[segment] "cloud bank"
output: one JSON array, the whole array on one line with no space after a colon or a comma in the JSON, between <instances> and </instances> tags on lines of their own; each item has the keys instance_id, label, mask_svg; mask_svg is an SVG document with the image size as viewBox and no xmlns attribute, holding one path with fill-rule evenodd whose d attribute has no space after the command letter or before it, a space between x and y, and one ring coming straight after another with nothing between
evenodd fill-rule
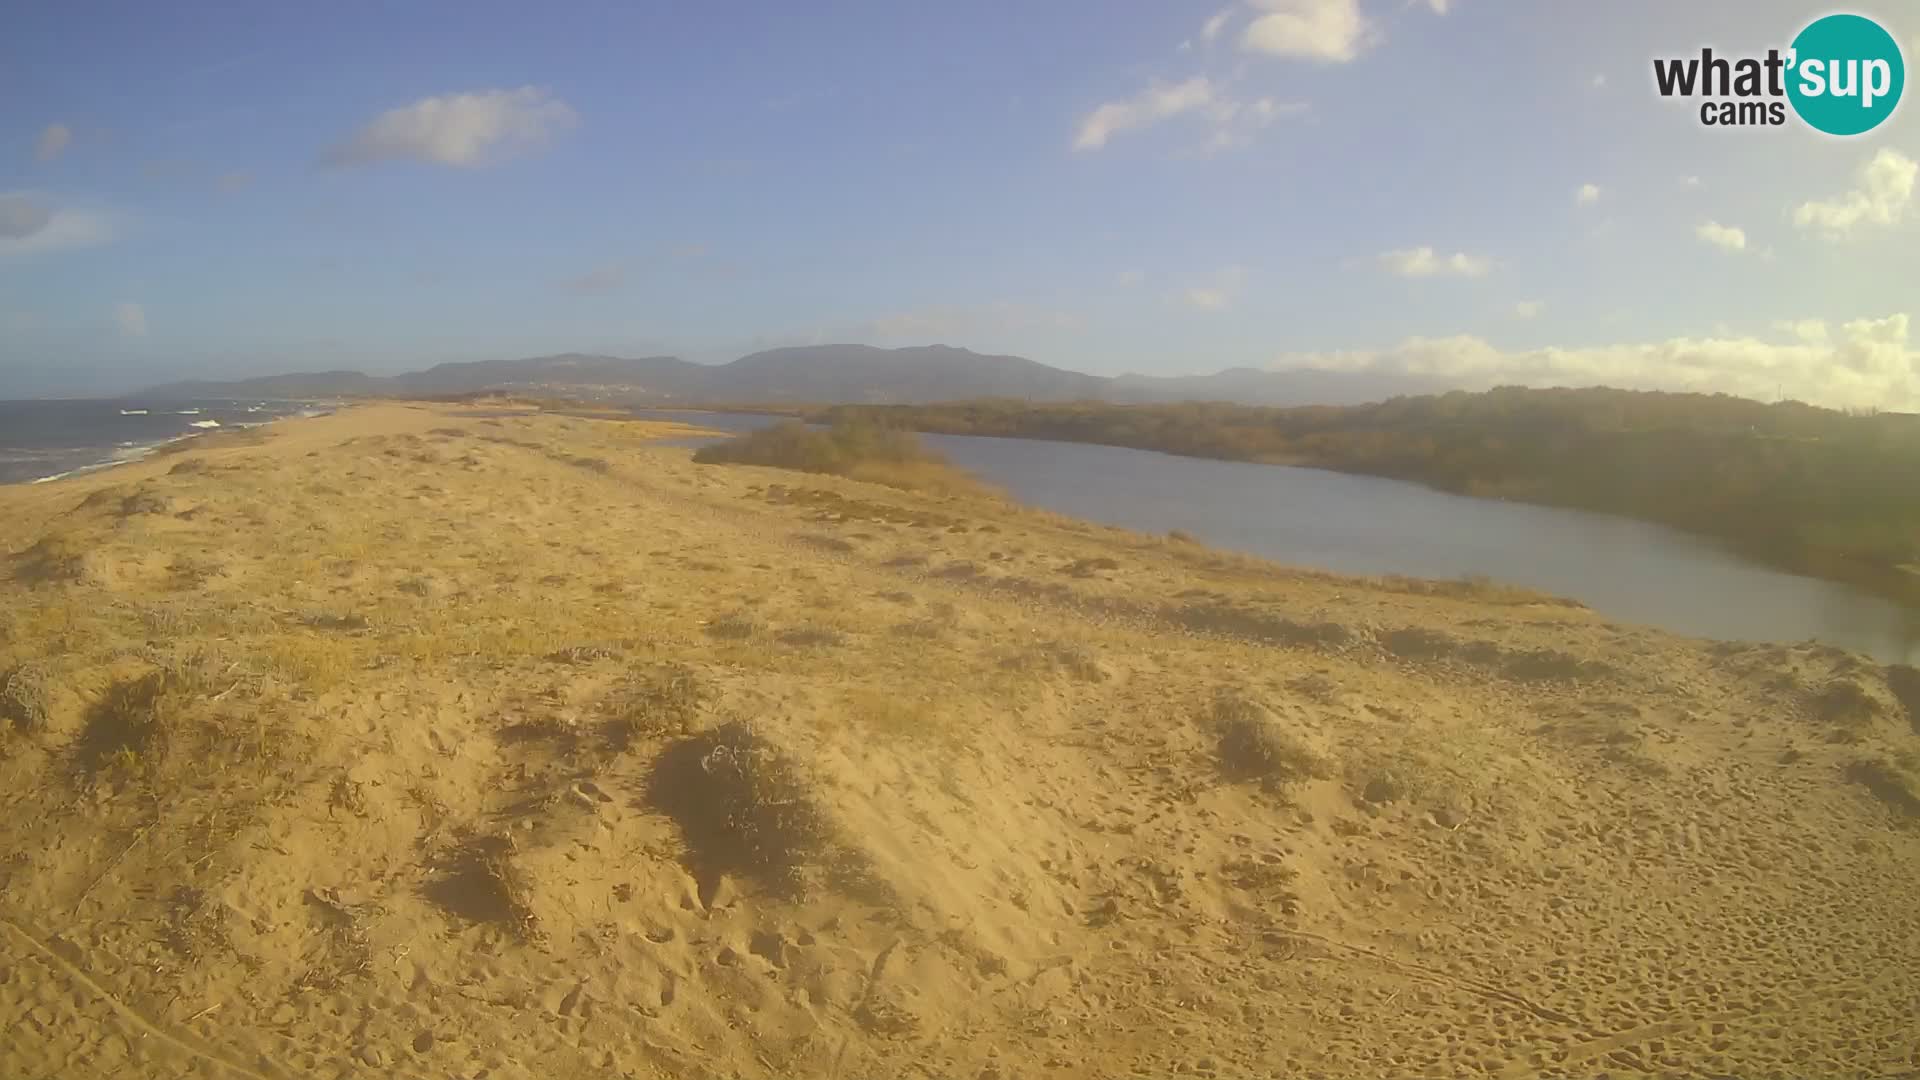
<instances>
[{"instance_id":1,"label":"cloud bank","mask_svg":"<svg viewBox=\"0 0 1920 1080\"><path fill-rule=\"evenodd\" d=\"M1625 388L1728 393L1770 402L1780 395L1830 407L1920 410L1920 356L1910 338L1910 316L1901 312L1878 319L1860 319L1834 326L1817 320L1803 320L1781 327L1789 342L1734 336L1672 339L1653 343L1504 350L1476 336L1416 337L1386 349L1284 354L1273 360L1272 367L1441 377L1476 390L1498 385L1606 385Z\"/></svg>"}]
</instances>

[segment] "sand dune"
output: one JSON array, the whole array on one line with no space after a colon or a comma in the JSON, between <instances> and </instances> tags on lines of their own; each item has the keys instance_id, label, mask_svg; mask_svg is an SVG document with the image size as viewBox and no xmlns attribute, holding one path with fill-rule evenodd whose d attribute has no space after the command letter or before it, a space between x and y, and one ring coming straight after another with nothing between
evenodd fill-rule
<instances>
[{"instance_id":1,"label":"sand dune","mask_svg":"<svg viewBox=\"0 0 1920 1080\"><path fill-rule=\"evenodd\" d=\"M197 439L180 452L72 481L0 491L0 808L0 1077L817 1077L1896 1076L1920 1067L1920 679L1828 648L1711 644L1605 623L1582 609L1498 589L1358 581L1280 568L974 498L936 499L834 478L690 462L688 451L650 443L672 426L394 404Z\"/></svg>"}]
</instances>

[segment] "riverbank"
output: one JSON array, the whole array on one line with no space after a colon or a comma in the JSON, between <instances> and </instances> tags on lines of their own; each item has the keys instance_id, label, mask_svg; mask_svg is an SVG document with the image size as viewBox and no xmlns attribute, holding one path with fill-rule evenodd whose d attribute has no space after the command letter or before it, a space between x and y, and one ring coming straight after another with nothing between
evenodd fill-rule
<instances>
[{"instance_id":1,"label":"riverbank","mask_svg":"<svg viewBox=\"0 0 1920 1080\"><path fill-rule=\"evenodd\" d=\"M1794 572L1851 584L1911 607L1920 608L1920 495L1905 479L1920 472L1920 418L1900 415L1853 416L1791 402L1771 405L1722 396L1608 390L1507 390L1401 399L1374 405L1280 409L1197 403L1147 406L981 402L920 406L839 406L810 411L811 420L859 416L924 432L1093 443L1220 459L1301 466L1418 482L1451 493L1596 511L1656 522L1713 539L1738 554Z\"/></svg>"},{"instance_id":2,"label":"riverbank","mask_svg":"<svg viewBox=\"0 0 1920 1080\"><path fill-rule=\"evenodd\" d=\"M1910 1007L1920 995L1920 738L1915 675L1822 647L1714 645L1631 627L1521 593L1304 572L970 496L930 496L836 477L692 462L675 425L381 404L260 429L254 445L206 444L101 474L0 491L0 808L0 1074L174 1075L215 1062L274 1077L348 1066L379 1074L534 1076L1190 1075L1887 1074L1914 1067Z\"/></svg>"}]
</instances>

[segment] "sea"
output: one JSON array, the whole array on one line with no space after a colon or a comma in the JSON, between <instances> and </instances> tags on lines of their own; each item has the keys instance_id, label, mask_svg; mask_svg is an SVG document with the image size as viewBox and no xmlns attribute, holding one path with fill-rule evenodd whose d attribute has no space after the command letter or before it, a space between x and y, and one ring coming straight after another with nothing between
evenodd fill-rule
<instances>
[{"instance_id":1,"label":"sea","mask_svg":"<svg viewBox=\"0 0 1920 1080\"><path fill-rule=\"evenodd\" d=\"M136 399L0 400L0 484L39 483L142 459L164 445L221 430L255 426L290 416L317 415L329 410L325 405L308 402L235 401L227 400L146 402Z\"/></svg>"}]
</instances>

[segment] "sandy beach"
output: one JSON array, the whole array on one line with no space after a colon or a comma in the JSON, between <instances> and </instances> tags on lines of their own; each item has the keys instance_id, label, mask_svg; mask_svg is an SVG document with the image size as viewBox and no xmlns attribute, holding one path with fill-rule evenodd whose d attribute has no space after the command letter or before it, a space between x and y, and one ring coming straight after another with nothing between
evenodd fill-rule
<instances>
[{"instance_id":1,"label":"sandy beach","mask_svg":"<svg viewBox=\"0 0 1920 1080\"><path fill-rule=\"evenodd\" d=\"M196 439L127 466L0 494L0 1077L898 1078L1199 1077L1895 1077L1920 1066L1920 678L1827 647L1718 644L1609 624L1582 608L1496 586L1359 580L1284 568L967 495L935 497L827 476L691 462L677 424L386 403Z\"/></svg>"}]
</instances>

